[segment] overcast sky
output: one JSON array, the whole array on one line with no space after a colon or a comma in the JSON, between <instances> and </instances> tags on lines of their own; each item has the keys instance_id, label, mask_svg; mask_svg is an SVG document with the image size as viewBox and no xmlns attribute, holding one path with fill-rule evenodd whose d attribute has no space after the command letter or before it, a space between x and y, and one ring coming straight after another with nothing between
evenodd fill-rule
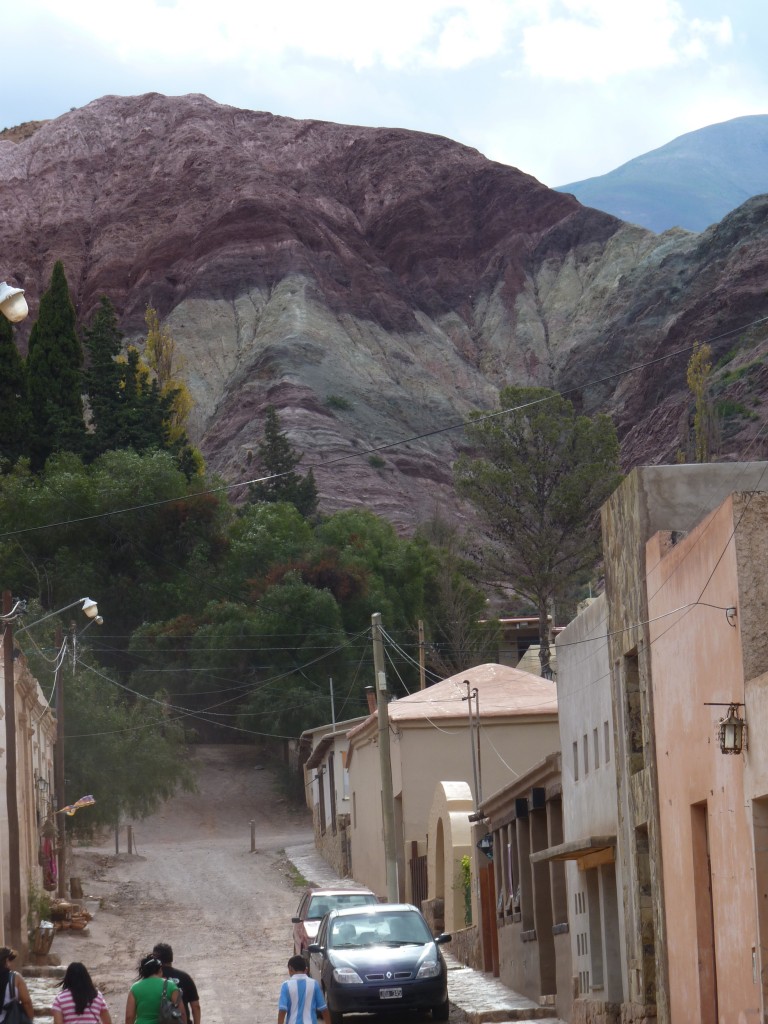
<instances>
[{"instance_id":1,"label":"overcast sky","mask_svg":"<svg viewBox=\"0 0 768 1024\"><path fill-rule=\"evenodd\" d=\"M554 186L605 172L688 131L745 114L768 113L767 13L764 0L388 0L72 0L4 0L0 128L58 115L108 93L128 95L154 91L175 95L198 91L219 102L288 116L366 125L403 127L440 134L477 148L488 157L517 167Z\"/></svg>"}]
</instances>

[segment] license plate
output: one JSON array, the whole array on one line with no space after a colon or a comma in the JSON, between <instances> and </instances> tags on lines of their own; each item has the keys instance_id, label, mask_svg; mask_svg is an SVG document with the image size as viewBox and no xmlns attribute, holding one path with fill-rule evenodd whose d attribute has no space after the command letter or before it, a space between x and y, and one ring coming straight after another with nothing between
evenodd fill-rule
<instances>
[{"instance_id":1,"label":"license plate","mask_svg":"<svg viewBox=\"0 0 768 1024\"><path fill-rule=\"evenodd\" d=\"M397 999L402 998L402 988L381 988L379 994L381 999Z\"/></svg>"}]
</instances>

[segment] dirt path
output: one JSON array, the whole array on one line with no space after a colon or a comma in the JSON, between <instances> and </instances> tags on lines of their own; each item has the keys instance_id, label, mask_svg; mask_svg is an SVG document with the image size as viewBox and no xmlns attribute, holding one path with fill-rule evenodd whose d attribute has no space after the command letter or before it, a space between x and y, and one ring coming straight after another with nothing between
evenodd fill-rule
<instances>
[{"instance_id":1,"label":"dirt path","mask_svg":"<svg viewBox=\"0 0 768 1024\"><path fill-rule=\"evenodd\" d=\"M196 749L199 793L181 793L151 818L134 825L137 856L115 855L112 837L102 846L75 850L71 874L81 876L85 893L102 900L86 935L66 931L58 935L52 951L64 962L83 960L108 999L115 1024L122 1020L127 990L134 979L137 959L160 940L172 944L177 965L193 974L200 993L204 1024L246 1024L275 1019L277 994L288 956L292 953L290 920L301 896L280 853L287 846L312 841L310 813L293 810L276 794L271 773L260 769L257 751L249 746L209 746ZM250 853L250 820L256 820L256 853Z\"/></svg>"}]
</instances>

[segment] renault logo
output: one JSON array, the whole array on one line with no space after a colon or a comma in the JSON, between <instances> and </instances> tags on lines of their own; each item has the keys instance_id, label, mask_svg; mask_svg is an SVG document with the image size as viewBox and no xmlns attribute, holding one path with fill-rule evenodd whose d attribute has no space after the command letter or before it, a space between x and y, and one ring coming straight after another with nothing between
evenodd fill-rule
<instances>
[{"instance_id":1,"label":"renault logo","mask_svg":"<svg viewBox=\"0 0 768 1024\"><path fill-rule=\"evenodd\" d=\"M387 971L386 974L387 979L391 979L393 975L391 971Z\"/></svg>"}]
</instances>

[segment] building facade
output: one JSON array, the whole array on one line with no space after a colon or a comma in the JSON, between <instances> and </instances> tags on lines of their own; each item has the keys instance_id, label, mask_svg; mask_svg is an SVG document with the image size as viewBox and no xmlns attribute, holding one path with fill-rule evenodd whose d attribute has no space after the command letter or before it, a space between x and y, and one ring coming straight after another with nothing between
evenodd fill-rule
<instances>
[{"instance_id":1,"label":"building facade","mask_svg":"<svg viewBox=\"0 0 768 1024\"><path fill-rule=\"evenodd\" d=\"M744 811L735 809L723 817L711 813L713 793L703 803L701 779L710 777L714 722L710 716L707 742L701 738L701 721L692 712L706 702L706 695L722 691L720 658L713 651L729 650L730 665L739 664L734 640L708 636L713 624L703 619L706 587L719 577L729 556L723 532L715 560L702 542L693 543L673 575L674 587L662 580L661 560L736 492L759 492L768 488L768 466L764 463L645 467L632 471L602 509L607 625L606 635L613 722L617 813L616 858L622 893L624 998L613 1019L629 1024L655 1020L663 1024L705 1019L698 1016L704 995L713 991L705 976L712 957L695 967L701 999L693 1005L681 1003L693 990L688 980L681 996L678 958L687 956L679 945L681 904L688 906L688 923L696 918L698 932L684 931L692 950L706 950L707 910L692 911L691 890L684 896L687 875L673 849L684 839L689 860L694 855L693 834L700 884L706 881L707 846L715 830ZM734 997L729 983L717 998L719 1022L751 1020L755 1003L753 982ZM756 978L761 976L756 938L748 918L739 940ZM685 680L686 707L671 725L667 698L681 689L669 684L675 673ZM678 612L666 603L675 588L683 588L693 606L677 620ZM736 848L745 870L755 856L739 827ZM737 767L718 764L722 793L739 794L729 783ZM694 648L709 652L695 661L700 671L692 676L685 661ZM720 939L710 931L716 965L718 946L727 940L727 929ZM700 780L685 790L681 776ZM739 899L757 899L738 887ZM731 880L741 886L741 871ZM664 536L648 546L659 532Z\"/></svg>"},{"instance_id":2,"label":"building facade","mask_svg":"<svg viewBox=\"0 0 768 1024\"><path fill-rule=\"evenodd\" d=\"M24 655L14 650L13 663L15 722L6 715L5 700L1 709L3 724L3 748L0 757L0 779L3 795L0 801L0 898L5 942L11 943L13 917L21 921L20 935L13 939L25 953L27 948L27 921L30 889L56 889L54 798L54 749L56 733L55 719L39 684L29 670ZM19 833L14 837L15 828L10 828L8 780L8 731L14 728L16 752L16 782L15 801ZM5 694L5 664L0 661L0 694ZM12 885L11 861L18 870L19 886Z\"/></svg>"},{"instance_id":3,"label":"building facade","mask_svg":"<svg viewBox=\"0 0 768 1024\"><path fill-rule=\"evenodd\" d=\"M546 753L559 749L556 684L507 666L491 664L478 666L389 704L390 735L399 896L410 902L414 899L413 861L427 855L436 838L429 835L429 820L436 787L443 781L468 783L476 810L484 792L492 793L526 771ZM350 748L349 763L352 806L352 855L355 879L380 894L386 892L385 862L382 856L383 820L377 714L373 714L349 734ZM476 690L480 727L476 732L470 727L468 693ZM445 887L456 885L454 879L444 879ZM429 881L430 896L440 896Z\"/></svg>"}]
</instances>

